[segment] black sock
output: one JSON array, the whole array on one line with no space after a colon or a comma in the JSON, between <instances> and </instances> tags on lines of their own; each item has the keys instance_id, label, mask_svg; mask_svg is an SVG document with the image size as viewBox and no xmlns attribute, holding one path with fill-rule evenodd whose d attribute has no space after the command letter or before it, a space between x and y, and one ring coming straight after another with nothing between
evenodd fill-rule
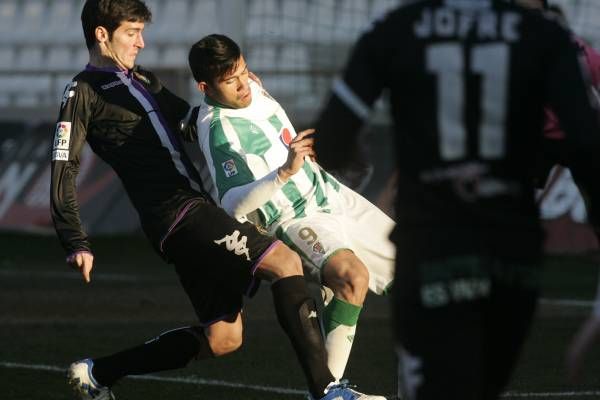
<instances>
[{"instance_id":1,"label":"black sock","mask_svg":"<svg viewBox=\"0 0 600 400\"><path fill-rule=\"evenodd\" d=\"M104 357L93 359L94 364L92 374L99 384L110 387L119 379L127 375L137 375L185 367L193 359L202 359L214 356L202 328L198 327L185 327L165 332L153 339L141 345Z\"/></svg>"},{"instance_id":2,"label":"black sock","mask_svg":"<svg viewBox=\"0 0 600 400\"><path fill-rule=\"evenodd\" d=\"M278 321L291 341L308 382L309 391L316 398L323 397L326 386L335 380L327 366L327 357L323 338L321 332L316 310L316 305L313 299L309 296L304 276L298 275L280 279L271 285Z\"/></svg>"}]
</instances>

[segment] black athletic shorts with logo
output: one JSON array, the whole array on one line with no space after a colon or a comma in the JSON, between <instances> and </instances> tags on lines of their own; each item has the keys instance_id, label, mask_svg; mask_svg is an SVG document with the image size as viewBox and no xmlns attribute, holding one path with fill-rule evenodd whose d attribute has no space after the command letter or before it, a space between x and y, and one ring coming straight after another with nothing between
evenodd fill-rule
<instances>
[{"instance_id":1,"label":"black athletic shorts with logo","mask_svg":"<svg viewBox=\"0 0 600 400\"><path fill-rule=\"evenodd\" d=\"M260 284L260 280L253 275L263 257L280 242L260 233L252 223L240 223L228 215L221 209L208 202L199 201L192 205L180 222L175 226L163 244L163 251L176 268L180 281L192 303L201 325L206 326L221 320L227 320L242 310L244 296L252 297Z\"/></svg>"},{"instance_id":2,"label":"black athletic shorts with logo","mask_svg":"<svg viewBox=\"0 0 600 400\"><path fill-rule=\"evenodd\" d=\"M395 330L399 360L399 395L408 400L458 399L463 400L496 400L508 382L530 328L538 296L541 251L537 232L493 232L489 235L479 230L439 229L407 229L397 235L397 252L395 286L392 292L393 299Z\"/></svg>"}]
</instances>

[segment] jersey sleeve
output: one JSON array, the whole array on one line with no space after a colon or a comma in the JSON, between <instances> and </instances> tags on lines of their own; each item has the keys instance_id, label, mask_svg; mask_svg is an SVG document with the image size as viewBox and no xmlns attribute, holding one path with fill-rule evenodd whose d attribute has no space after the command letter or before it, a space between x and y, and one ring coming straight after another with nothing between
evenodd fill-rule
<instances>
[{"instance_id":1,"label":"jersey sleeve","mask_svg":"<svg viewBox=\"0 0 600 400\"><path fill-rule=\"evenodd\" d=\"M598 110L593 107L594 103L589 91L590 83L587 79L578 60L575 45L566 33L559 32L550 43L552 42L549 69L545 80L549 106L555 111L559 121L564 130L566 147L564 155L567 165L571 169L574 178L587 201L590 220L597 232L600 226L600 187L597 183L597 178L600 174L600 120Z\"/></svg>"},{"instance_id":2,"label":"jersey sleeve","mask_svg":"<svg viewBox=\"0 0 600 400\"><path fill-rule=\"evenodd\" d=\"M238 219L265 205L285 184L278 176L278 170L275 170L257 180L247 184L229 189L222 197L221 203L224 210L231 216Z\"/></svg>"},{"instance_id":3,"label":"jersey sleeve","mask_svg":"<svg viewBox=\"0 0 600 400\"><path fill-rule=\"evenodd\" d=\"M208 162L212 164L211 173L212 178L218 193L219 202L221 202L225 193L232 188L245 185L256 180L249 166L248 162L241 148L237 149L235 145L230 140L225 131L222 120L217 117L212 120L209 127L208 140L202 141L201 146L202 150L206 157Z\"/></svg>"},{"instance_id":4,"label":"jersey sleeve","mask_svg":"<svg viewBox=\"0 0 600 400\"><path fill-rule=\"evenodd\" d=\"M325 106L314 125L316 131L314 148L319 162L324 168L337 170L349 167L359 167L362 163L362 155L357 142L359 133L365 121L370 116L373 105L380 95L386 84L383 77L387 74L383 72L385 63L381 56L386 52L382 46L389 42L385 37L382 41L384 25L380 23L362 35L354 47L346 64L343 78L335 80Z\"/></svg>"},{"instance_id":5,"label":"jersey sleeve","mask_svg":"<svg viewBox=\"0 0 600 400\"><path fill-rule=\"evenodd\" d=\"M55 229L61 243L67 254L83 250L91 251L87 235L82 228L76 190L76 179L79 171L80 155L85 141L92 98L86 85L74 80L66 87L63 97L52 144L51 171L51 213Z\"/></svg>"}]
</instances>

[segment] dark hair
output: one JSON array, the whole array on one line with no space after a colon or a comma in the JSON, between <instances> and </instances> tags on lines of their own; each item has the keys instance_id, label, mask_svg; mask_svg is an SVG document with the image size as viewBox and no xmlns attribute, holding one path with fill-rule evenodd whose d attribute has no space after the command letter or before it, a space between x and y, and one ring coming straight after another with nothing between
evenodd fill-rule
<instances>
[{"instance_id":1,"label":"dark hair","mask_svg":"<svg viewBox=\"0 0 600 400\"><path fill-rule=\"evenodd\" d=\"M233 40L226 36L218 34L213 34L204 37L193 45L190 50L188 58L189 65L194 79L198 82L204 81L212 84L216 79L235 69L241 54L241 49Z\"/></svg>"},{"instance_id":2,"label":"dark hair","mask_svg":"<svg viewBox=\"0 0 600 400\"><path fill-rule=\"evenodd\" d=\"M87 47L89 50L95 45L95 29L99 26L106 28L110 39L114 31L119 27L122 22L150 22L152 17L151 12L142 0L86 0L81 16L82 25Z\"/></svg>"}]
</instances>

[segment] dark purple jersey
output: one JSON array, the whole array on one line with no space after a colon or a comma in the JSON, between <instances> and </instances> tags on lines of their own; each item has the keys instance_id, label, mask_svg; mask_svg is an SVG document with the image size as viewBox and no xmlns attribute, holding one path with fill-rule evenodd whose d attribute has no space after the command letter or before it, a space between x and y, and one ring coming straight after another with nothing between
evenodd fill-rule
<instances>
[{"instance_id":1,"label":"dark purple jersey","mask_svg":"<svg viewBox=\"0 0 600 400\"><path fill-rule=\"evenodd\" d=\"M163 88L152 91L147 79L137 73L113 68L100 69L89 66L78 74L65 90L60 108L52 151L51 208L56 231L64 248L68 254L78 250L89 250L89 242L81 225L76 192L76 181L79 164L79 155L86 140L95 153L112 167L121 180L127 193L139 215L143 229L156 248L181 211L192 201L202 195L202 190L194 176L194 171L181 149L176 136L179 121L184 117L189 108L188 103Z\"/></svg>"}]
</instances>

